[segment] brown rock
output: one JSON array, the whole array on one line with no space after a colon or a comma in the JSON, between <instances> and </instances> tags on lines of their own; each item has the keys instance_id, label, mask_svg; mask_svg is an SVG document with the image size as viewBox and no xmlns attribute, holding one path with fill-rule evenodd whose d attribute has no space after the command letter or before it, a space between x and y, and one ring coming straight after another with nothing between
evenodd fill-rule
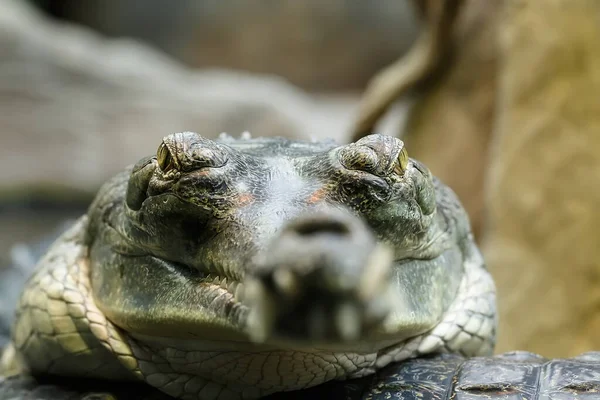
<instances>
[{"instance_id":1,"label":"brown rock","mask_svg":"<svg viewBox=\"0 0 600 400\"><path fill-rule=\"evenodd\" d=\"M540 353L547 357L570 356L600 348L600 170L600 43L600 2L592 0L553 0L541 1L507 0L502 27L502 51L503 67L500 75L499 100L491 170L487 180L489 216L484 245L484 252L499 288L500 324L498 351L522 349Z\"/></svg>"},{"instance_id":2,"label":"brown rock","mask_svg":"<svg viewBox=\"0 0 600 400\"><path fill-rule=\"evenodd\" d=\"M422 161L440 178L456 192L469 214L475 235L480 237L484 206L483 190L489 143L492 133L496 94L496 80L498 60L496 41L498 14L503 1L466 0L455 26L455 48L452 62L441 75L416 102L409 115L404 137L410 155Z\"/></svg>"}]
</instances>

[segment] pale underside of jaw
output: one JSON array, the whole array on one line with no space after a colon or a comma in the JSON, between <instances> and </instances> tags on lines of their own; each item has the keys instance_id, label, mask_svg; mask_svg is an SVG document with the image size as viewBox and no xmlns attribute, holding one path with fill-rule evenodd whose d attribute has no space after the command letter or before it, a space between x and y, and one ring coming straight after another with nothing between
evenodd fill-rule
<instances>
[{"instance_id":1,"label":"pale underside of jaw","mask_svg":"<svg viewBox=\"0 0 600 400\"><path fill-rule=\"evenodd\" d=\"M215 310L233 306L245 308L247 317L233 325L254 345L270 345L297 348L310 348L321 347L339 350L356 350L357 346L373 349L380 348L411 336L401 332L397 335L381 334L385 330L385 324L381 324L379 332L361 333L361 325L364 317L356 303L341 300L331 311L325 312L323 308L319 308L319 298L315 299L314 312L307 319L307 337L288 338L273 331L277 314L278 301L259 279L246 279L242 282L224 275L207 274L197 281L205 295L211 298L210 304L215 306ZM387 246L378 246L364 267L364 278L359 283L356 289L359 298L365 302L372 301L376 297L380 297L397 312L401 312L403 302L390 284L387 273L393 262L393 255ZM300 284L290 271L282 268L274 270L273 279L276 287L282 292L291 296L300 290ZM323 325L333 322L338 337L334 340L321 340ZM392 320L390 325L398 326Z\"/></svg>"},{"instance_id":2,"label":"pale underside of jaw","mask_svg":"<svg viewBox=\"0 0 600 400\"><path fill-rule=\"evenodd\" d=\"M490 274L482 265L479 258L465 262L465 275L463 275L457 295L450 306L440 316L440 320L435 322L429 329L416 331L407 326L397 326L396 336L379 337L372 336L353 342L328 343L322 346L317 342L310 340L295 341L291 340L274 340L270 338L261 343L246 341L183 340L161 338L167 341L171 340L174 347L201 350L228 350L231 346L247 351L252 348L258 351L287 349L314 352L326 351L333 352L365 354L376 353L382 356L381 366L387 360L399 361L417 352L424 354L430 353L442 348L446 351L463 353L469 356L490 354L494 347L496 322L495 311L495 287ZM220 281L214 288L222 293L229 293L220 287Z\"/></svg>"},{"instance_id":3,"label":"pale underside of jaw","mask_svg":"<svg viewBox=\"0 0 600 400\"><path fill-rule=\"evenodd\" d=\"M312 348L319 342L309 337L305 340L297 340L272 337L271 329L273 325L275 301L264 287L255 279L244 283L225 277L208 275L199 283L204 286L205 293L209 293L213 299L212 303L217 304L221 307L232 305L248 308L248 316L241 327L248 340L256 345L283 345L301 348ZM358 337L358 325L360 321L357 309L347 303L341 303L334 318L342 339L355 341ZM311 326L308 330L317 336L319 332L319 326L325 323L326 319L330 317L322 313L316 312L310 322ZM253 298L251 307L243 302L249 297Z\"/></svg>"}]
</instances>

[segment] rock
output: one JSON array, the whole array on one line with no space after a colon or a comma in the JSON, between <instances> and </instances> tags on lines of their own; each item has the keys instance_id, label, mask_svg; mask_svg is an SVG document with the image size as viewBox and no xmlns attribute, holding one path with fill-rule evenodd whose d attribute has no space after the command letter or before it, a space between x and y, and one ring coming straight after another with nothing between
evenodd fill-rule
<instances>
[{"instance_id":1,"label":"rock","mask_svg":"<svg viewBox=\"0 0 600 400\"><path fill-rule=\"evenodd\" d=\"M499 289L500 322L498 351L524 349L540 353L547 357L567 356L600 347L600 211L600 44L600 2L587 0L560 0L544 1L506 0L501 35L503 67L499 77L499 94L496 133L487 183L488 218L483 250Z\"/></svg>"},{"instance_id":2,"label":"rock","mask_svg":"<svg viewBox=\"0 0 600 400\"><path fill-rule=\"evenodd\" d=\"M479 239L482 227L484 207L484 181L490 140L492 133L496 96L496 80L498 61L496 38L498 23L498 13L503 1L492 1L466 0L455 24L455 48L452 62L415 103L408 116L404 137L410 155L422 161L443 181L455 191L468 212L475 235Z\"/></svg>"},{"instance_id":3,"label":"rock","mask_svg":"<svg viewBox=\"0 0 600 400\"><path fill-rule=\"evenodd\" d=\"M160 0L129 1L113 0L44 0L48 8L56 14L95 28L112 36L127 36L143 39L194 67L218 67L242 69L256 73L271 73L279 75L306 89L323 90L343 90L360 89L373 74L405 51L414 39L419 27L409 0L378 0L376 6L362 0L329 1L313 0L275 2L262 0L233 1L229 0L211 1L179 0L173 3Z\"/></svg>"},{"instance_id":4,"label":"rock","mask_svg":"<svg viewBox=\"0 0 600 400\"><path fill-rule=\"evenodd\" d=\"M44 18L21 0L0 0L0 134L3 142L0 148L0 199L32 192L49 196L71 196L71 191L91 193L110 176L143 156L154 153L163 136L176 131L194 130L213 138L223 131L236 135L247 130L258 136L281 136L307 139L313 135L334 136L331 132L321 132L311 123L315 110L309 96L278 78L252 76L247 74L219 71L196 72L183 67L144 45L126 40L106 40L87 29L69 25L62 25Z\"/></svg>"}]
</instances>

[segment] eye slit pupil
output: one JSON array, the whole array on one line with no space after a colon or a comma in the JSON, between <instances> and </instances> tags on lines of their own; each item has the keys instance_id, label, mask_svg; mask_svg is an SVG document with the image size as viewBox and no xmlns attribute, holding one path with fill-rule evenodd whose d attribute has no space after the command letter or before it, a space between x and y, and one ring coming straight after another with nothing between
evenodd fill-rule
<instances>
[{"instance_id":1,"label":"eye slit pupil","mask_svg":"<svg viewBox=\"0 0 600 400\"><path fill-rule=\"evenodd\" d=\"M169 149L163 141L159 147L157 151L157 161L160 168L163 172L167 172L173 169L175 165L174 161Z\"/></svg>"},{"instance_id":2,"label":"eye slit pupil","mask_svg":"<svg viewBox=\"0 0 600 400\"><path fill-rule=\"evenodd\" d=\"M409 159L407 151L405 147L403 147L400 152L398 156L395 168L395 172L399 175L403 175L406 170L408 165Z\"/></svg>"}]
</instances>

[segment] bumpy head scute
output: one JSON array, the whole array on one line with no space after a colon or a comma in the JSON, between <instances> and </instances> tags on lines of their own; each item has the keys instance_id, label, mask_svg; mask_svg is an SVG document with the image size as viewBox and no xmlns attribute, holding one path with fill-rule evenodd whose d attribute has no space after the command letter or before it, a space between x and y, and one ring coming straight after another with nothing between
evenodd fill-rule
<instances>
[{"instance_id":1,"label":"bumpy head scute","mask_svg":"<svg viewBox=\"0 0 600 400\"><path fill-rule=\"evenodd\" d=\"M192 132L185 132L168 135L164 138L157 151L157 161L162 172L166 175L172 170L183 171L190 171L207 167L214 168L222 167L228 161L228 153L223 145Z\"/></svg>"},{"instance_id":2,"label":"bumpy head scute","mask_svg":"<svg viewBox=\"0 0 600 400\"><path fill-rule=\"evenodd\" d=\"M407 167L408 159L404 144L401 140L389 136L379 135L369 135L354 143L348 145L342 148L339 153L340 162L347 168L353 170L361 170L382 177L388 176L393 173L402 176Z\"/></svg>"}]
</instances>

